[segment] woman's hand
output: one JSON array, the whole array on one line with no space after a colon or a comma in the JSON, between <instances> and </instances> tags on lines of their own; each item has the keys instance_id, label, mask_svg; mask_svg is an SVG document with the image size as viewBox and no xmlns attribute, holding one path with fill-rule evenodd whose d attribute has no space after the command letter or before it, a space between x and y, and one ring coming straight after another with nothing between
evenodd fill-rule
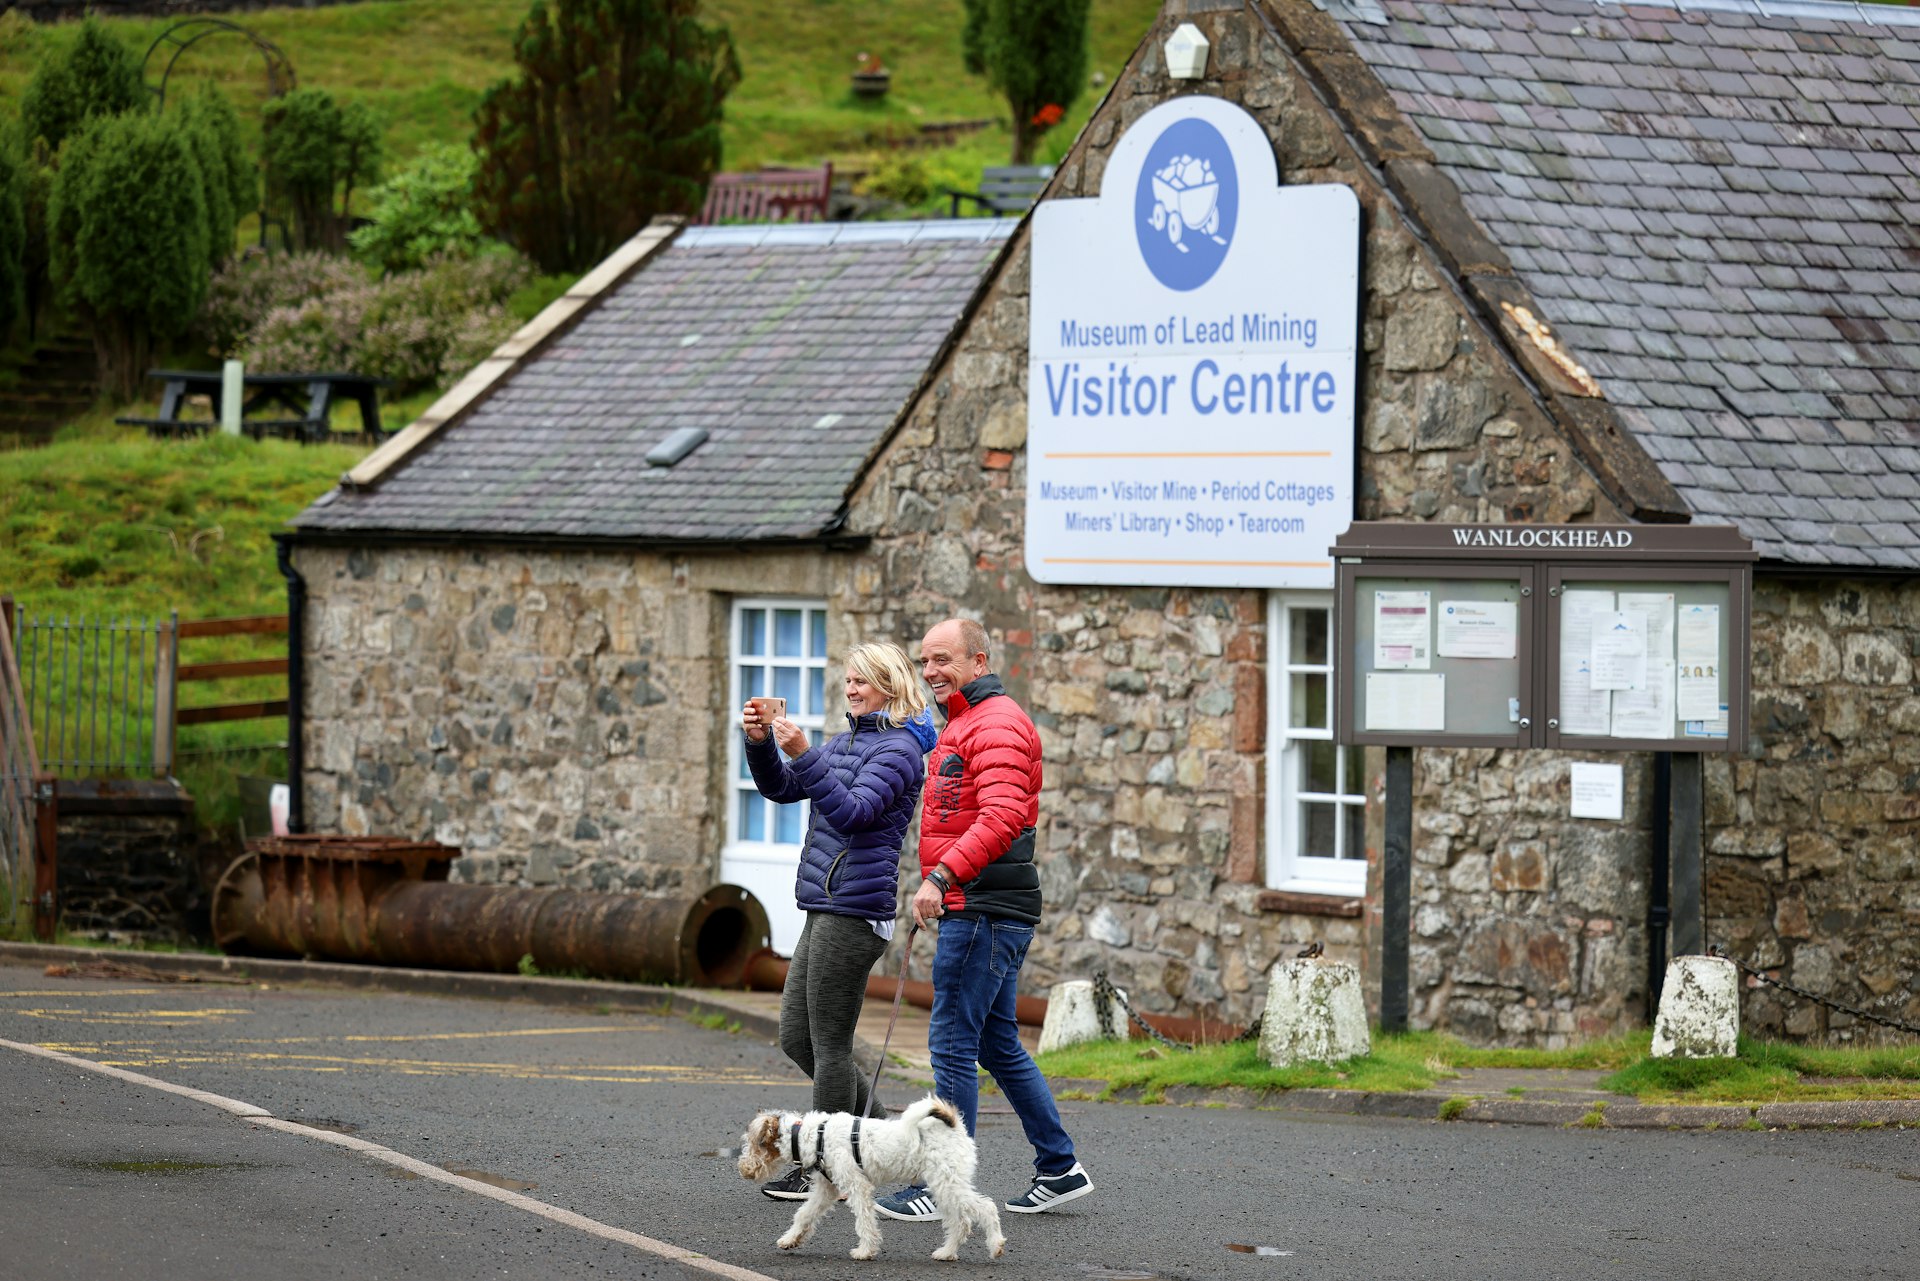
<instances>
[{"instance_id":1,"label":"woman's hand","mask_svg":"<svg viewBox=\"0 0 1920 1281\"><path fill-rule=\"evenodd\" d=\"M756 743L765 741L768 735L768 729L759 722L757 710L750 701L743 706L743 715L742 726L748 739Z\"/></svg>"},{"instance_id":2,"label":"woman's hand","mask_svg":"<svg viewBox=\"0 0 1920 1281\"><path fill-rule=\"evenodd\" d=\"M772 723L771 729L775 740L780 749L791 759L796 758L809 749L810 745L806 732L790 719L785 717L778 717Z\"/></svg>"}]
</instances>

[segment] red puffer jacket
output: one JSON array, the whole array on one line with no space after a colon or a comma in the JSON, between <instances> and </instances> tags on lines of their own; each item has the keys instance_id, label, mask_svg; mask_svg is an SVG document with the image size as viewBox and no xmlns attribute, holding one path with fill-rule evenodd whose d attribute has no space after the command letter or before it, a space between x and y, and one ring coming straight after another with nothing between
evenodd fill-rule
<instances>
[{"instance_id":1,"label":"red puffer jacket","mask_svg":"<svg viewBox=\"0 0 1920 1281\"><path fill-rule=\"evenodd\" d=\"M1038 925L1042 906L1038 870L1034 862L1034 834L1042 776L1040 739L1030 717L1005 691L998 677L989 673L949 696L948 721L928 759L919 852L922 875L938 864L955 887L943 898L944 911L1013 919Z\"/></svg>"}]
</instances>

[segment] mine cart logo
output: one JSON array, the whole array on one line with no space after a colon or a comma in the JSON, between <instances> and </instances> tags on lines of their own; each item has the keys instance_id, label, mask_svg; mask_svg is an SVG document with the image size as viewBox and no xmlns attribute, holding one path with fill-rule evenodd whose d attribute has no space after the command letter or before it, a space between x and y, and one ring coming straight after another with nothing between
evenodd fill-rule
<instances>
[{"instance_id":1,"label":"mine cart logo","mask_svg":"<svg viewBox=\"0 0 1920 1281\"><path fill-rule=\"evenodd\" d=\"M1145 263L1158 282L1175 291L1191 291L1209 282L1224 261L1235 230L1239 203L1238 179L1228 144L1213 125L1196 117L1175 121L1153 142L1140 174L1135 197L1135 229Z\"/></svg>"}]
</instances>

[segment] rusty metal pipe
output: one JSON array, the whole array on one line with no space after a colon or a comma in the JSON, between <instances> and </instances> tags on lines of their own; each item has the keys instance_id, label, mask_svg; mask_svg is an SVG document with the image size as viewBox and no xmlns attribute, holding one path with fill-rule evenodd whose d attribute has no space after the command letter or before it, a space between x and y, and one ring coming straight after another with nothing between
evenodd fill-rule
<instances>
[{"instance_id":1,"label":"rusty metal pipe","mask_svg":"<svg viewBox=\"0 0 1920 1281\"><path fill-rule=\"evenodd\" d=\"M445 877L458 850L432 843L373 838L284 837L254 842L217 884L213 898L214 938L224 950L434 968L511 972L528 956L541 971L703 986L743 986L749 959L767 946L770 933L765 911L746 889L722 885L691 897L655 898L577 890L449 883Z\"/></svg>"}]
</instances>

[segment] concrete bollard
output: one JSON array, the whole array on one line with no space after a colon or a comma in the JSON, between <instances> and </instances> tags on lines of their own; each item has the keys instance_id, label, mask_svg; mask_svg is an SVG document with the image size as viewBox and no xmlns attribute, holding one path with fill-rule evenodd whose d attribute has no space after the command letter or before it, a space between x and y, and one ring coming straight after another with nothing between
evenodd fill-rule
<instances>
[{"instance_id":1,"label":"concrete bollard","mask_svg":"<svg viewBox=\"0 0 1920 1281\"><path fill-rule=\"evenodd\" d=\"M1094 982L1077 980L1056 984L1050 989L1047 1010L1037 1046L1039 1053L1085 1042L1106 1039L1109 1035L1102 1030ZM1127 1015L1116 1001L1109 1011L1113 1037L1124 1039L1128 1035Z\"/></svg>"},{"instance_id":2,"label":"concrete bollard","mask_svg":"<svg viewBox=\"0 0 1920 1281\"><path fill-rule=\"evenodd\" d=\"M1740 1010L1738 969L1729 959L1707 956L1682 956L1669 962L1654 1027L1651 1055L1660 1058L1727 1058L1736 1056Z\"/></svg>"},{"instance_id":3,"label":"concrete bollard","mask_svg":"<svg viewBox=\"0 0 1920 1281\"><path fill-rule=\"evenodd\" d=\"M1352 964L1301 959L1277 962L1270 973L1260 1038L1260 1055L1270 1066L1285 1067L1299 1061L1333 1063L1370 1052L1371 1045L1359 973Z\"/></svg>"}]
</instances>

